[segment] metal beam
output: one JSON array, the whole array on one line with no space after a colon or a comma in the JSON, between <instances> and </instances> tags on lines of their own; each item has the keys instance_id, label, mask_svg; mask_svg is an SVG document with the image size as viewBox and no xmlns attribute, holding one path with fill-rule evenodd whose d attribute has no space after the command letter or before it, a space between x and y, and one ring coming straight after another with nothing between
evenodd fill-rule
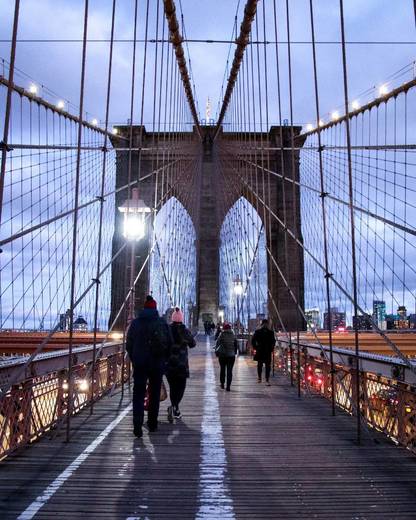
<instances>
[{"instance_id":1,"label":"metal beam","mask_svg":"<svg viewBox=\"0 0 416 520\"><path fill-rule=\"evenodd\" d=\"M189 75L183 48L182 44L183 38L179 30L179 24L176 15L176 10L174 0L164 0L164 10L168 25L170 36L170 40L174 48L177 62L181 76L188 102L194 121L197 130L200 137L202 138L202 132L199 124L199 120L194 99Z\"/></svg>"},{"instance_id":2,"label":"metal beam","mask_svg":"<svg viewBox=\"0 0 416 520\"><path fill-rule=\"evenodd\" d=\"M257 7L258 0L247 0L247 1L244 11L244 18L241 24L239 37L236 41L237 46L234 55L232 66L228 80L227 86L214 135L214 139L216 138L226 113L237 78L244 54L246 48L249 42L251 30L251 26L255 16Z\"/></svg>"}]
</instances>

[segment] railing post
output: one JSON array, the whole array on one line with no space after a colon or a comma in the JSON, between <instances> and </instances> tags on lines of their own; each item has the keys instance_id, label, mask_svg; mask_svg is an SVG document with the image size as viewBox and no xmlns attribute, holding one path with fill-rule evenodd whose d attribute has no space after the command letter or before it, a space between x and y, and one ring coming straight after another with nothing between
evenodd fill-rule
<instances>
[{"instance_id":1,"label":"railing post","mask_svg":"<svg viewBox=\"0 0 416 520\"><path fill-rule=\"evenodd\" d=\"M290 338L289 349L290 368L290 382L291 386L294 386L294 378L293 359L293 348L292 343Z\"/></svg>"},{"instance_id":2,"label":"railing post","mask_svg":"<svg viewBox=\"0 0 416 520\"><path fill-rule=\"evenodd\" d=\"M406 391L399 383L398 387L397 406L397 439L400 444L406 445L406 401L405 394L406 396Z\"/></svg>"},{"instance_id":3,"label":"railing post","mask_svg":"<svg viewBox=\"0 0 416 520\"><path fill-rule=\"evenodd\" d=\"M65 381L67 374L66 370L62 370L58 372L58 379L57 402L57 416L56 418L58 422L67 412L68 410L67 402L67 398L65 399L65 392L66 396L68 396L67 390L66 393L65 390Z\"/></svg>"}]
</instances>

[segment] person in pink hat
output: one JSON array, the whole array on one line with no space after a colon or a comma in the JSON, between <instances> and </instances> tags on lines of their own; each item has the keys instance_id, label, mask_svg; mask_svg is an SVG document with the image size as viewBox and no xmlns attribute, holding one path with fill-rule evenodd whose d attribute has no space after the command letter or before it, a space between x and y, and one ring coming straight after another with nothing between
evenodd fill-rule
<instances>
[{"instance_id":1,"label":"person in pink hat","mask_svg":"<svg viewBox=\"0 0 416 520\"><path fill-rule=\"evenodd\" d=\"M196 344L191 332L186 328L182 311L177 306L172 315L172 322L170 326L173 342L167 364L166 376L169 384L171 405L168 408L168 418L169 422L173 422L174 418L178 419L182 416L179 409L179 405L183 397L186 386L186 381L189 375L188 348L193 348Z\"/></svg>"}]
</instances>

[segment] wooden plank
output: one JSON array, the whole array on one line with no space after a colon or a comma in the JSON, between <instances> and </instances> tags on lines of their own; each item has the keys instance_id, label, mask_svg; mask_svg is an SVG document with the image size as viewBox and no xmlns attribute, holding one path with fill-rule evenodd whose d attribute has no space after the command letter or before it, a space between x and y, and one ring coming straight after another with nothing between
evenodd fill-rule
<instances>
[{"instance_id":1,"label":"wooden plank","mask_svg":"<svg viewBox=\"0 0 416 520\"><path fill-rule=\"evenodd\" d=\"M362 446L355 446L355 421L344 413L331 418L329 403L323 399L307 395L300 400L283 376L275 376L271 388L258 383L253 362L242 357L237 360L231 393L221 390L217 381L217 398L226 458L225 482L232 504L233 518L242 519L405 519L416 518L416 459L404 449L395 446L379 434L365 437ZM171 426L166 419L166 402L161 404L161 423L159 431L140 440L133 438L131 430L131 416L126 417L65 483L39 512L35 518L105 518L193 519L199 514L201 501L201 425L203 421L206 359L205 344L201 341L198 348L191 352L191 373L182 407L183 418ZM63 432L45 439L5 461L0 467L0 515L2 519L15 518L86 448L129 402L129 395L121 402L119 393L98 403L93 418L86 411L74 420L74 429L72 442L65 445ZM214 368L218 379L218 367L214 356Z\"/></svg>"}]
</instances>

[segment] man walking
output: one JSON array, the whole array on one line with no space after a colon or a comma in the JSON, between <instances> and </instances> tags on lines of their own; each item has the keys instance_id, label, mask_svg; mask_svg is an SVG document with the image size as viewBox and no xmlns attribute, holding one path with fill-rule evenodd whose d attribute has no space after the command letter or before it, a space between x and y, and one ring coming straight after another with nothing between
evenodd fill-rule
<instances>
[{"instance_id":1,"label":"man walking","mask_svg":"<svg viewBox=\"0 0 416 520\"><path fill-rule=\"evenodd\" d=\"M132 362L134 383L133 390L133 417L134 435L140 438L142 434L142 427L144 419L144 402L146 390L146 386L148 382L149 394L148 419L147 424L150 432L157 431L161 387L167 359L172 345L172 340L168 324L159 315L156 302L152 296L147 296L143 309L130 325L127 335L126 348Z\"/></svg>"},{"instance_id":2,"label":"man walking","mask_svg":"<svg viewBox=\"0 0 416 520\"><path fill-rule=\"evenodd\" d=\"M256 352L254 359L257 363L258 383L261 383L262 379L262 373L263 363L265 366L266 385L270 387L269 377L270 379L271 364L272 354L275 344L275 339L274 332L269 327L269 321L265 319L261 322L261 327L255 331L252 340L252 345Z\"/></svg>"},{"instance_id":3,"label":"man walking","mask_svg":"<svg viewBox=\"0 0 416 520\"><path fill-rule=\"evenodd\" d=\"M224 323L223 329L216 342L215 351L219 361L220 367L220 381L221 387L223 390L226 382L226 391L231 391L232 373L235 361L235 357L237 353L238 347L237 341L234 333L229 323Z\"/></svg>"}]
</instances>

